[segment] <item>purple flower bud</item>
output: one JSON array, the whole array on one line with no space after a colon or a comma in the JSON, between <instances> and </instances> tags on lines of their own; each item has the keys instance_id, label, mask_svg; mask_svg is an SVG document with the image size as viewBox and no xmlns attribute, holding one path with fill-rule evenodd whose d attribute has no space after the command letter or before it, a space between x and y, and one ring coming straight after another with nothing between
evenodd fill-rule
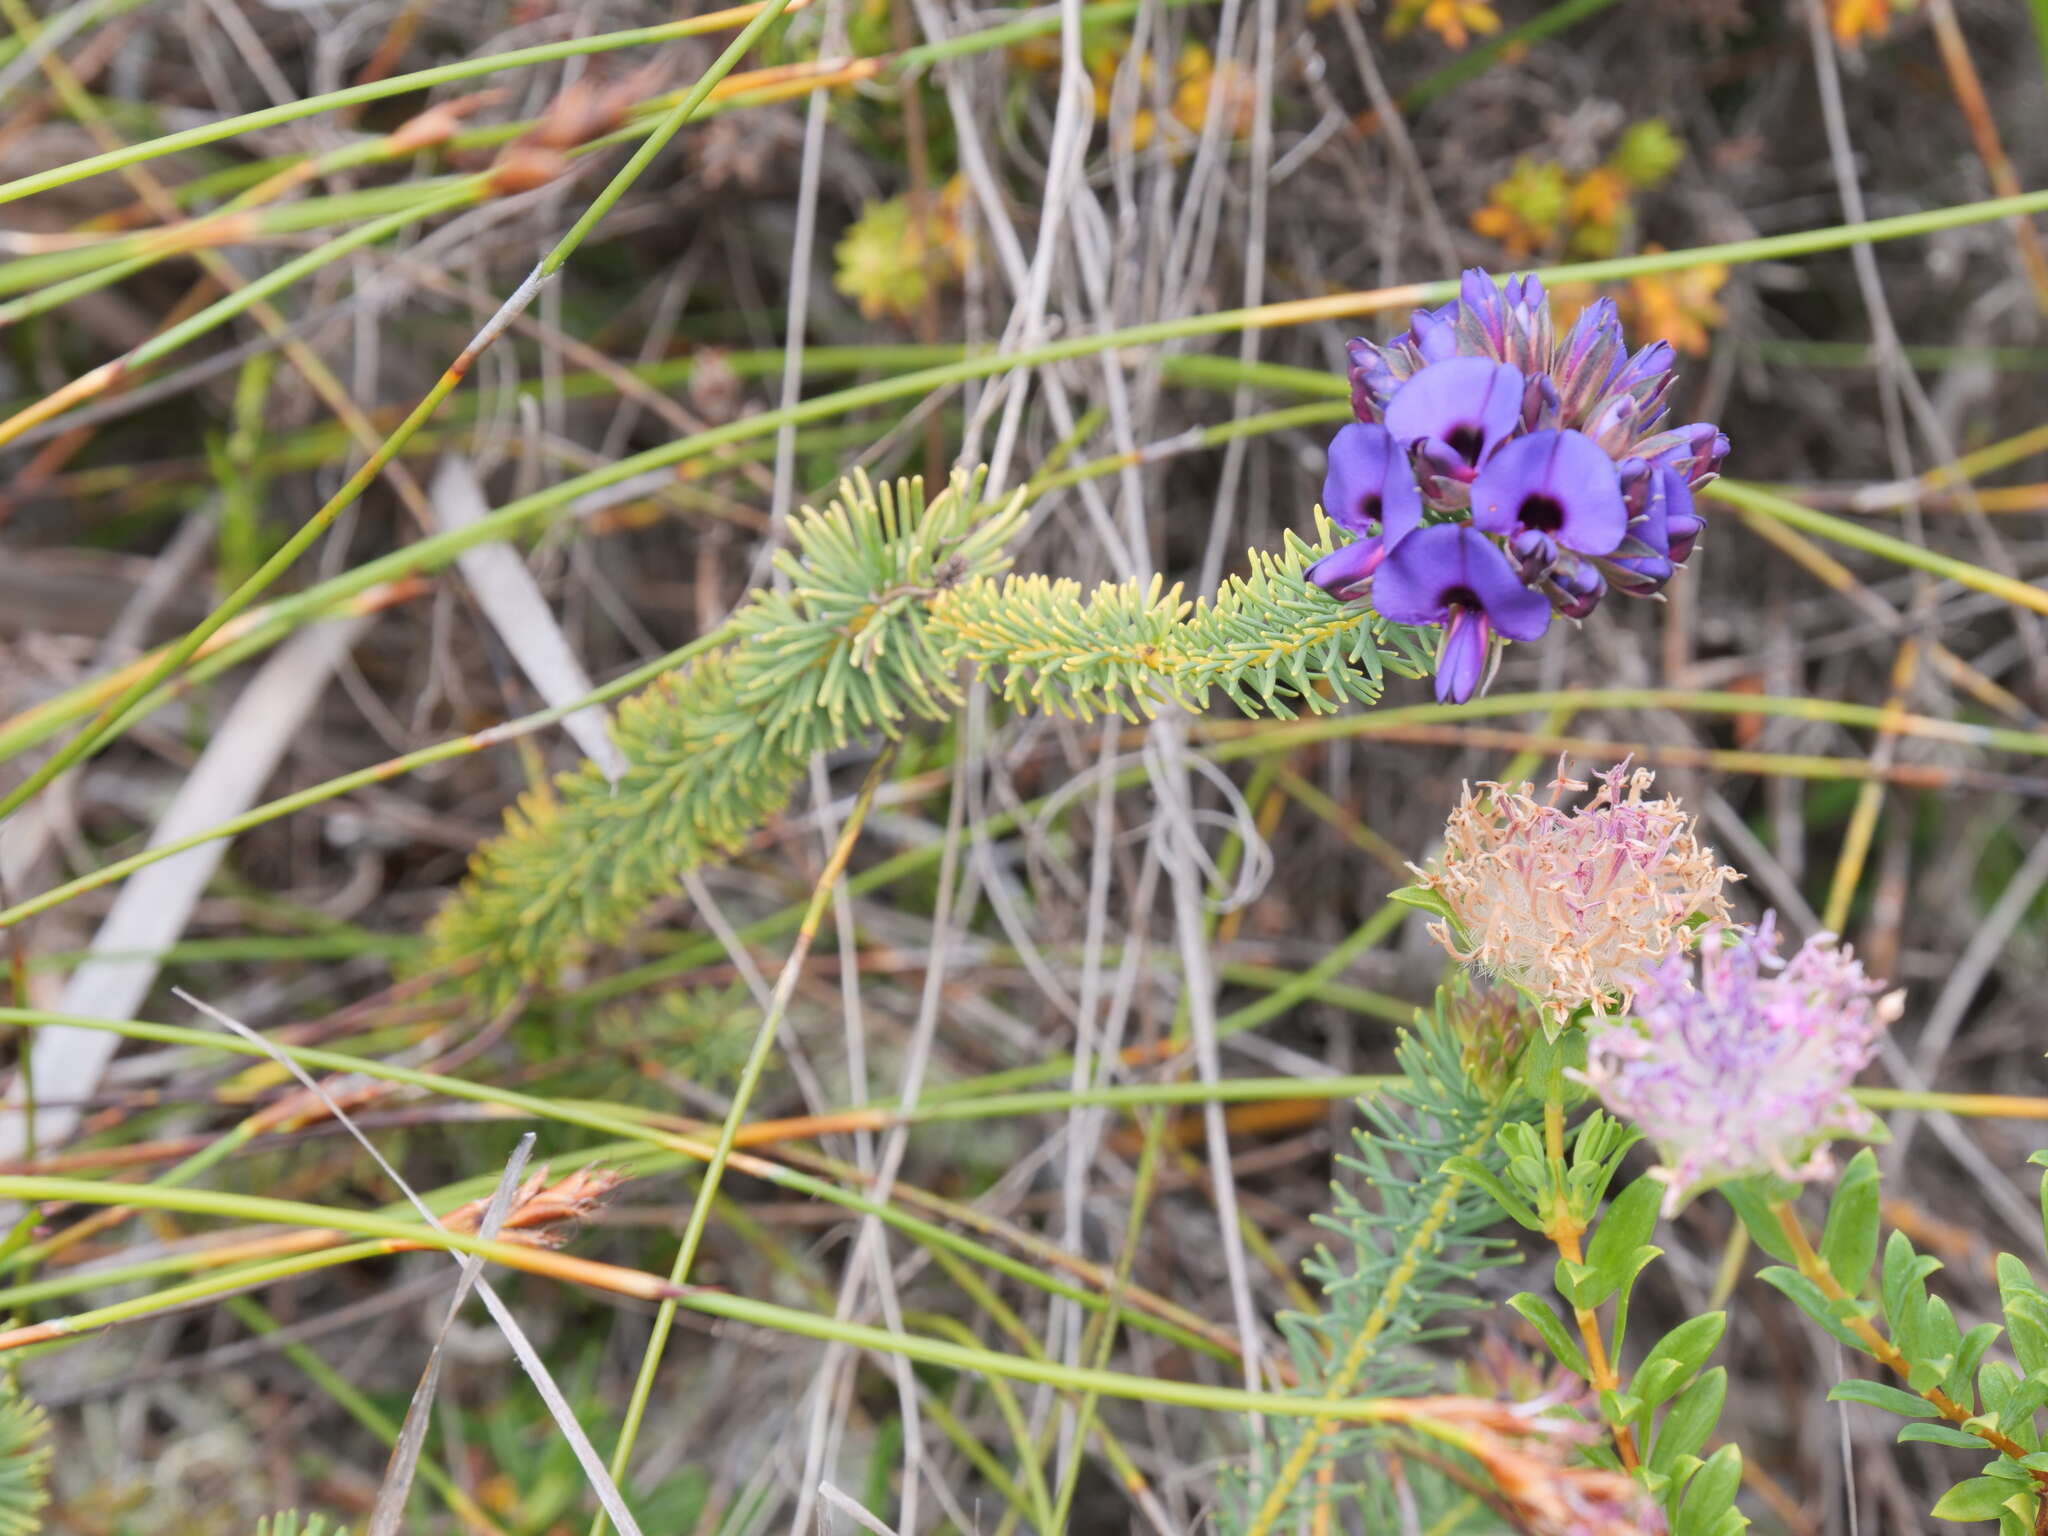
<instances>
[{"instance_id":1,"label":"purple flower bud","mask_svg":"<svg viewBox=\"0 0 2048 1536\"><path fill-rule=\"evenodd\" d=\"M1455 300L1435 311L1417 310L1412 313L1408 337L1426 364L1438 362L1458 355L1457 324L1460 313L1460 305Z\"/></svg>"},{"instance_id":2,"label":"purple flower bud","mask_svg":"<svg viewBox=\"0 0 2048 1536\"><path fill-rule=\"evenodd\" d=\"M1386 352L1365 338L1353 338L1347 343L1348 369L1354 413L1360 422L1373 423L1380 420L1387 400L1400 383Z\"/></svg>"},{"instance_id":3,"label":"purple flower bud","mask_svg":"<svg viewBox=\"0 0 2048 1536\"><path fill-rule=\"evenodd\" d=\"M1428 365L1400 386L1386 407L1386 425L1403 447L1418 450L1436 471L1456 480L1470 481L1481 462L1519 426L1524 390L1523 374L1514 367L1475 357L1455 357Z\"/></svg>"},{"instance_id":4,"label":"purple flower bud","mask_svg":"<svg viewBox=\"0 0 2048 1536\"><path fill-rule=\"evenodd\" d=\"M1629 520L1614 461L1583 434L1573 431L1544 431L1517 438L1496 452L1473 481L1471 502L1474 527L1506 537L1518 557L1547 566L1561 549L1588 555L1606 555L1622 541Z\"/></svg>"},{"instance_id":5,"label":"purple flower bud","mask_svg":"<svg viewBox=\"0 0 2048 1536\"><path fill-rule=\"evenodd\" d=\"M1441 524L1421 529L1401 541L1378 567L1371 600L1381 616L1397 623L1442 625L1445 631L1437 662L1436 696L1440 702L1465 702L1477 691L1488 667L1493 632L1526 642L1539 638L1548 626L1552 608L1543 598L1523 585L1499 549L1477 532L1463 525Z\"/></svg>"},{"instance_id":6,"label":"purple flower bud","mask_svg":"<svg viewBox=\"0 0 2048 1536\"><path fill-rule=\"evenodd\" d=\"M1369 578L1396 543L1420 526L1423 502L1412 469L1386 427L1353 423L1340 429L1330 447L1322 507L1331 518L1356 538L1309 568L1305 578L1335 595L1344 595Z\"/></svg>"},{"instance_id":7,"label":"purple flower bud","mask_svg":"<svg viewBox=\"0 0 2048 1536\"><path fill-rule=\"evenodd\" d=\"M1606 591L1607 584L1595 563L1561 550L1556 560L1534 582L1561 616L1575 620L1582 619L1592 612Z\"/></svg>"},{"instance_id":8,"label":"purple flower bud","mask_svg":"<svg viewBox=\"0 0 2048 1536\"><path fill-rule=\"evenodd\" d=\"M1787 962L1778 959L1774 918L1768 914L1754 931L1709 925L1700 935L1697 980L1689 956L1675 952L1636 986L1631 1019L1593 1021L1584 1078L1613 1113L1638 1125L1660 1150L1661 1166L1654 1172L1668 1184L1667 1210L1674 1210L1695 1192L1728 1179L1768 1171L1793 1180L1819 1177L1829 1170L1823 1143L1837 1135L1868 1136L1876 1125L1848 1092L1855 1077L1877 1052L1880 1033L1900 1010L1900 996L1867 977L1857 960L1829 934L1813 937Z\"/></svg>"},{"instance_id":9,"label":"purple flower bud","mask_svg":"<svg viewBox=\"0 0 2048 1536\"><path fill-rule=\"evenodd\" d=\"M1626 350L1617 311L1612 299L1601 298L1585 308L1559 348L1553 365L1559 418L1575 421L1585 418L1594 402L1607 393Z\"/></svg>"},{"instance_id":10,"label":"purple flower bud","mask_svg":"<svg viewBox=\"0 0 2048 1536\"><path fill-rule=\"evenodd\" d=\"M1640 392L1645 396L1662 391L1672 374L1676 353L1670 343L1660 339L1644 346L1631 356L1608 386L1616 392Z\"/></svg>"}]
</instances>

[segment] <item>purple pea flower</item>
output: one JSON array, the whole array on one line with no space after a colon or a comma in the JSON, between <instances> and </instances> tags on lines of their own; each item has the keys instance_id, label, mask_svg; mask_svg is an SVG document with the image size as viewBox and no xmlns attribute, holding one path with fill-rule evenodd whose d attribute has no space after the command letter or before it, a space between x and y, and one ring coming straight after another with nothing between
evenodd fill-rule
<instances>
[{"instance_id":1,"label":"purple pea flower","mask_svg":"<svg viewBox=\"0 0 2048 1536\"><path fill-rule=\"evenodd\" d=\"M1407 459L1386 427L1353 423L1340 429L1330 446L1322 502L1325 512L1355 538L1308 568L1305 578L1335 595L1345 594L1370 578L1395 545L1420 526L1423 510L1421 493Z\"/></svg>"},{"instance_id":2,"label":"purple pea flower","mask_svg":"<svg viewBox=\"0 0 2048 1536\"><path fill-rule=\"evenodd\" d=\"M1481 358L1460 356L1429 364L1401 385L1387 405L1384 424L1401 446L1415 453L1434 474L1455 482L1470 482L1485 459L1520 425L1524 396L1524 376L1518 368Z\"/></svg>"},{"instance_id":3,"label":"purple pea flower","mask_svg":"<svg viewBox=\"0 0 2048 1536\"><path fill-rule=\"evenodd\" d=\"M1589 439L1576 431L1534 431L1505 445L1481 469L1470 490L1473 525L1484 532L1504 536L1531 578L1551 568L1562 550L1590 556L1608 555L1622 542L1630 520L1614 462Z\"/></svg>"},{"instance_id":4,"label":"purple pea flower","mask_svg":"<svg viewBox=\"0 0 2048 1536\"><path fill-rule=\"evenodd\" d=\"M1464 703L1474 695L1486 673L1494 631L1516 640L1534 641L1548 627L1551 611L1548 601L1522 584L1500 550L1468 525L1440 524L1418 530L1401 541L1379 567L1372 592L1373 607L1385 618L1397 623L1442 625L1444 633L1436 663L1436 696L1439 702Z\"/></svg>"},{"instance_id":5,"label":"purple pea flower","mask_svg":"<svg viewBox=\"0 0 2048 1536\"><path fill-rule=\"evenodd\" d=\"M1611 585L1617 590L1636 597L1656 596L1691 552L1705 521L1698 515L1683 475L1661 459L1653 464L1631 459L1622 466L1621 479L1631 514L1626 538L1600 562Z\"/></svg>"},{"instance_id":6,"label":"purple pea flower","mask_svg":"<svg viewBox=\"0 0 2048 1536\"><path fill-rule=\"evenodd\" d=\"M1790 1179L1811 1179L1829 1170L1823 1144L1833 1135L1871 1136L1879 1127L1849 1094L1850 1084L1877 1051L1880 1033L1899 1014L1901 996L1866 976L1859 962L1830 935L1816 935L1787 962L1778 958L1774 919L1769 913L1754 931L1710 925L1701 932L1697 976L1690 956L1677 951L1636 985L1631 1018L1595 1022L1588 1034L1588 1064L1582 1076L1612 1112L1639 1125L1659 1149L1661 1166L1653 1171L1670 1186L1666 1211L1673 1211L1695 1192L1725 1180L1768 1171Z\"/></svg>"}]
</instances>

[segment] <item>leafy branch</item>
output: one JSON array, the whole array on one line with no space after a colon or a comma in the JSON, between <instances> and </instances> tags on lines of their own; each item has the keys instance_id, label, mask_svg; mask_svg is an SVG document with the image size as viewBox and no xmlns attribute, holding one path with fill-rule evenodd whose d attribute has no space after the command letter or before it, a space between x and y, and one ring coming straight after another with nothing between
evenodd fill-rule
<instances>
[{"instance_id":1,"label":"leafy branch","mask_svg":"<svg viewBox=\"0 0 2048 1536\"><path fill-rule=\"evenodd\" d=\"M1976 1476L1955 1484L1933 1507L1934 1517L1953 1521L1998 1520L2001 1536L2031 1536L2048 1516L2048 1457L2037 1415L2048 1405L2048 1297L2018 1257L2000 1253L1996 1268L2005 1323L1985 1322L1963 1331L1945 1300L1928 1293L1926 1279L1942 1267L1939 1259L1918 1253L1904 1233L1894 1230L1885 1238L1879 1263L1881 1188L1875 1156L1867 1148L1851 1160L1838 1183L1818 1246L1813 1243L1788 1193L1756 1180L1728 1187L1729 1198L1760 1247L1784 1264L1763 1269L1759 1277L1781 1291L1836 1339L1883 1365L1906 1384L1904 1389L1856 1378L1837 1384L1829 1399L1854 1402L1909 1419L1897 1438L1997 1454ZM2014 1362L1986 1357L2002 1332L2007 1338ZM2044 1243L2048 1243L2048 1205L2044 1205Z\"/></svg>"},{"instance_id":2,"label":"leafy branch","mask_svg":"<svg viewBox=\"0 0 2048 1536\"><path fill-rule=\"evenodd\" d=\"M735 853L789 798L813 757L951 716L963 700L963 668L992 676L1013 707L1138 719L1162 707L1201 708L1218 691L1247 713L1286 716L1377 699L1387 670L1417 675L1425 665L1414 633L1387 625L1362 607L1339 605L1303 581L1301 571L1341 536L1325 521L1315 545L1291 536L1280 553L1254 552L1249 573L1229 580L1213 601L1186 602L1175 587L1106 584L1085 596L1076 583L1002 576L1023 517L1022 493L993 508L980 501L980 476L959 475L929 502L916 479L875 486L856 476L823 511L806 509L791 523L794 548L777 555L780 586L754 592L720 633L722 644L620 704L612 734L628 767L615 784L588 762L508 811L506 832L476 852L468 879L432 924L424 964L454 969L484 1006L499 1006L523 985L545 983L590 946L619 940L686 870Z\"/></svg>"}]
</instances>

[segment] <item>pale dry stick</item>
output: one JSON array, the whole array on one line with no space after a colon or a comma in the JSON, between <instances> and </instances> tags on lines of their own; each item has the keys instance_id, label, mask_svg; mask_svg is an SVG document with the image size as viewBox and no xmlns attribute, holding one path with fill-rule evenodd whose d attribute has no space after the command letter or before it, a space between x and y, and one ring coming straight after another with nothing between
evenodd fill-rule
<instances>
[{"instance_id":1,"label":"pale dry stick","mask_svg":"<svg viewBox=\"0 0 2048 1536\"><path fill-rule=\"evenodd\" d=\"M1053 130L1047 153L1047 175L1042 194L1043 215L1021 295L1006 328L1002 346L1018 349L1030 348L1042 338L1054 267L1064 235L1075 188L1084 182L1085 156L1094 121L1094 92L1083 62L1079 0L1061 0L1061 67ZM999 492L1007 483L1008 466L1020 426L1028 385L1021 376L1009 395L989 459L991 492Z\"/></svg>"},{"instance_id":2,"label":"pale dry stick","mask_svg":"<svg viewBox=\"0 0 2048 1536\"><path fill-rule=\"evenodd\" d=\"M807 105L787 301L785 360L778 399L785 412L801 398L826 121L826 98L814 94ZM810 1504L827 1452L828 1416L846 1360L846 1351L830 1346L811 1387L812 1407L792 1531L800 1533L808 1523ZM788 421L776 429L769 536L755 558L757 569L784 540L795 491L796 425ZM857 966L841 966L842 1023L850 1091L863 1099L868 1091L866 1040ZM894 1311L892 1326L901 1327L885 1245L872 1234L876 1222L864 1220L836 1307L842 1317L850 1312L865 1255L879 1292ZM903 1423L905 1526L912 1528L923 1445L916 1386L899 1360L895 1374ZM832 883L833 916L842 956L858 953L851 895L843 875ZM840 835L823 762L814 760L809 771L827 849ZM844 46L844 0L826 0L821 52ZM864 1176L875 1180L873 1136L863 1130L854 1137L854 1164ZM950 887L951 860L942 865L942 892Z\"/></svg>"},{"instance_id":3,"label":"pale dry stick","mask_svg":"<svg viewBox=\"0 0 2048 1536\"><path fill-rule=\"evenodd\" d=\"M335 620L303 630L275 654L238 695L152 833L152 844L171 844L248 809L285 754L337 666L370 621L365 616ZM58 1009L72 1014L131 1017L157 979L159 962L135 956L154 955L176 941L227 850L223 841L181 851L141 872L122 890L92 940L93 958L73 972L66 983ZM39 1033L29 1053L39 1101L31 1115L15 1087L0 1108L0 1159L20 1156L27 1145L47 1146L68 1136L81 1118L75 1105L94 1091L118 1044L118 1036L56 1027Z\"/></svg>"},{"instance_id":4,"label":"pale dry stick","mask_svg":"<svg viewBox=\"0 0 2048 1536\"><path fill-rule=\"evenodd\" d=\"M1995 195L2009 195L2021 186L2003 146L1999 131L1951 0L1928 0L1927 12L1955 94ZM2015 219L2012 226L2021 261L2033 289L2037 307L2048 314L2048 256L2032 219Z\"/></svg>"},{"instance_id":5,"label":"pale dry stick","mask_svg":"<svg viewBox=\"0 0 2048 1536\"><path fill-rule=\"evenodd\" d=\"M1244 276L1241 290L1243 306L1252 308L1264 302L1269 191L1273 146L1272 119L1276 0L1256 0L1255 105L1246 202L1246 227L1243 248ZM1225 534L1236 522L1238 490L1252 443L1248 437L1232 437L1225 447L1207 545L1199 570L1197 591L1214 592L1221 578L1225 556ZM1238 360L1248 373L1258 362L1263 334L1249 329L1238 337ZM1241 383L1234 393L1232 416L1239 419L1252 413L1253 395L1250 383Z\"/></svg>"},{"instance_id":6,"label":"pale dry stick","mask_svg":"<svg viewBox=\"0 0 2048 1536\"><path fill-rule=\"evenodd\" d=\"M1164 716L1147 738L1156 747L1158 764L1152 777L1162 812L1157 835L1166 844L1160 859L1169 876L1173 896L1176 933L1182 960L1182 987L1199 1079L1213 1088L1222 1078L1216 1023L1215 978L1202 917L1204 891L1197 859L1200 835L1191 812L1191 779L1187 770L1184 720ZM1251 1290L1223 1105L1212 1099L1203 1110L1210 1176L1247 1390L1258 1389L1262 1338Z\"/></svg>"},{"instance_id":7,"label":"pale dry stick","mask_svg":"<svg viewBox=\"0 0 2048 1536\"><path fill-rule=\"evenodd\" d=\"M1866 242L1851 246L1852 265L1872 325L1873 345L1878 355L1888 436L1896 461L1905 457L1892 416L1896 405L1891 390L1909 407L1936 460L1943 465L1955 461L1959 454L1950 434L1906 359L1872 247ZM1809 48L1813 57L1831 163L1847 226L1859 226L1868 222L1832 39L1822 0L1806 0ZM2018 575L2010 555L1976 501L1968 481L1961 481L1955 488L1986 564L2009 578ZM2048 673L2048 645L2038 621L2028 612L2014 611L2013 623L2038 673ZM1915 498L1909 497L1904 506L1910 538L1924 544ZM1894 467L1900 486L1914 484L1910 469Z\"/></svg>"},{"instance_id":8,"label":"pale dry stick","mask_svg":"<svg viewBox=\"0 0 2048 1536\"><path fill-rule=\"evenodd\" d=\"M689 119L740 57L794 0L765 0L748 24L648 134L609 183L484 326L391 435L285 543L196 627L164 653L154 666L61 749L0 800L0 817L12 811L73 763L99 750L130 708L161 685L221 629L232 622L348 508L466 376L476 360L557 272L645 169ZM336 251L377 238L388 222L380 219L328 245ZM40 404L44 405L106 372L105 366L76 380ZM415 208L402 216L408 221L419 213ZM20 0L0 0L0 5L19 5Z\"/></svg>"},{"instance_id":9,"label":"pale dry stick","mask_svg":"<svg viewBox=\"0 0 2048 1536\"><path fill-rule=\"evenodd\" d=\"M785 358L778 399L782 411L790 411L801 399L817 216L828 102L824 94L816 94L807 103L791 254L791 275L786 297ZM771 488L769 546L781 546L795 494L796 424L787 420L777 428ZM826 0L820 48L824 52L844 46L845 27L843 17L845 0Z\"/></svg>"},{"instance_id":10,"label":"pale dry stick","mask_svg":"<svg viewBox=\"0 0 2048 1536\"><path fill-rule=\"evenodd\" d=\"M449 1334L481 1273L483 1260L479 1254L462 1255L459 1276L401 1426L366 1529L366 1536L399 1536L406 1505L430 1423L428 1414L438 1389ZM496 1238L508 1214L537 1135L529 1131L520 1137L479 1220L476 1234L487 1241Z\"/></svg>"},{"instance_id":11,"label":"pale dry stick","mask_svg":"<svg viewBox=\"0 0 2048 1536\"><path fill-rule=\"evenodd\" d=\"M368 454L374 452L378 438L364 414L315 352L292 335L288 322L268 302L258 298L248 306L250 314L278 344L286 358ZM63 58L52 53L44 58L44 71L67 110L108 151L122 146ZM167 223L177 223L181 212L162 184L143 166L129 166L120 173L157 217ZM405 464L393 460L385 471L391 485L425 532L433 529L425 495ZM211 280L230 296L250 285L219 251L200 244L191 252ZM21 36L32 42L38 25L20 0L0 0L0 9ZM132 372L125 357L82 378L103 375L106 388L117 387Z\"/></svg>"},{"instance_id":12,"label":"pale dry stick","mask_svg":"<svg viewBox=\"0 0 2048 1536\"><path fill-rule=\"evenodd\" d=\"M2037 836L2031 849L1982 920L1975 925L1961 956L1953 964L1927 1013L1913 1051L1917 1075L1925 1079L1939 1067L1981 984L2048 881L2048 834ZM1918 1113L1906 1112L1886 1122L1892 1138L1882 1153L1888 1163L1902 1169L1920 1120Z\"/></svg>"},{"instance_id":13,"label":"pale dry stick","mask_svg":"<svg viewBox=\"0 0 2048 1536\"><path fill-rule=\"evenodd\" d=\"M898 1536L895 1531L851 1497L829 1482L818 1484L817 1493L824 1502L854 1521L858 1526L876 1536ZM917 1528L905 1518L904 1529L912 1532Z\"/></svg>"},{"instance_id":14,"label":"pale dry stick","mask_svg":"<svg viewBox=\"0 0 2048 1536\"><path fill-rule=\"evenodd\" d=\"M602 1508L612 1517L622 1536L639 1536L638 1528L572 1409L521 1326L494 1289L479 1277L476 1281L477 1292L571 1447ZM446 1233L445 1224L409 1185L326 1089L295 1059L272 1048L259 1034L221 1011L178 989L174 994L236 1036L258 1046L320 1100L334 1118L365 1151L431 1230ZM451 1252L459 1266L467 1256Z\"/></svg>"},{"instance_id":15,"label":"pale dry stick","mask_svg":"<svg viewBox=\"0 0 2048 1536\"><path fill-rule=\"evenodd\" d=\"M1226 198L1221 194L1228 175L1224 114L1228 92L1213 88L1208 95L1196 148L1182 192L1178 216L1173 220L1159 289L1163 314L1185 314L1201 303L1201 290L1208 277ZM1223 0L1217 24L1214 64L1219 70L1234 63L1241 21L1242 0Z\"/></svg>"},{"instance_id":16,"label":"pale dry stick","mask_svg":"<svg viewBox=\"0 0 2048 1536\"><path fill-rule=\"evenodd\" d=\"M1393 157L1421 211L1425 230L1440 270L1447 272L1458 271L1459 264L1449 230L1398 104L1387 87L1354 0L1339 0L1334 9L1353 56L1374 115L1387 141Z\"/></svg>"},{"instance_id":17,"label":"pale dry stick","mask_svg":"<svg viewBox=\"0 0 2048 1536\"><path fill-rule=\"evenodd\" d=\"M765 1067L834 886L845 869L874 798L895 753L886 747L872 766L840 838L818 880L733 1095L732 1105L704 1170L669 1279L676 1287L686 1285L725 1169L732 1160L740 1126ZM613 1479L625 1476L677 1310L675 1300L665 1300L659 1308L625 1414L611 1464ZM605 1525L602 1516L592 1525L592 1536L603 1536Z\"/></svg>"},{"instance_id":18,"label":"pale dry stick","mask_svg":"<svg viewBox=\"0 0 2048 1536\"><path fill-rule=\"evenodd\" d=\"M1104 732L1098 747L1095 793L1091 824L1092 848L1072 1068L1069 1077L1070 1092L1081 1093L1094 1081L1097 1068L1097 1023L1107 926L1115 822L1117 742L1114 733ZM1070 1109L1065 1127L1066 1156L1062 1188L1062 1245L1075 1253L1085 1250L1084 1219L1089 1176L1106 1118L1101 1110ZM1078 1364L1084 1319L1080 1305L1056 1300L1048 1324L1048 1352L1070 1364ZM1059 1464L1064 1472L1077 1454L1075 1414L1063 1414Z\"/></svg>"},{"instance_id":19,"label":"pale dry stick","mask_svg":"<svg viewBox=\"0 0 2048 1536\"><path fill-rule=\"evenodd\" d=\"M930 1058L944 993L949 945L954 923L964 917L956 887L965 804L964 779L970 770L967 753L957 760L940 863L929 958L897 1098L907 1108L916 1106ZM904 1331L891 1271L886 1240L878 1218L864 1217L834 1312L845 1319L859 1306L862 1284L871 1273L886 1320L892 1331ZM917 1476L922 1472L921 1417L917 1412L915 1384L899 1370L899 1401L905 1404L905 1480L901 1520L906 1529L915 1529ZM890 1202L908 1147L907 1127L898 1124L887 1133L865 1197L878 1205ZM798 1507L791 1528L792 1536L799 1536L809 1525L809 1491L814 1485L824 1447L821 1425L814 1417ZM816 1402L824 1399L824 1387L846 1368L848 1351L834 1347L820 1372Z\"/></svg>"},{"instance_id":20,"label":"pale dry stick","mask_svg":"<svg viewBox=\"0 0 2048 1536\"><path fill-rule=\"evenodd\" d=\"M471 546L457 560L481 610L547 707L571 704L593 692L590 681L523 558L508 543L498 541ZM450 453L442 458L432 485L432 505L438 525L448 528L468 527L488 515L489 505L474 472L465 458ZM562 728L614 785L626 770L625 758L611 738L603 706L586 706L562 717Z\"/></svg>"}]
</instances>

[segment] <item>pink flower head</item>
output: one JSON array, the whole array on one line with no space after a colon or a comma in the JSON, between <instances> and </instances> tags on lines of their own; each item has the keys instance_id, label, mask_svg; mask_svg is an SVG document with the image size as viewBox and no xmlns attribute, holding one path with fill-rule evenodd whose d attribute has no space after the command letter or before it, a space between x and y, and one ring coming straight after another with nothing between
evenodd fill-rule
<instances>
[{"instance_id":1,"label":"pink flower head","mask_svg":"<svg viewBox=\"0 0 2048 1536\"><path fill-rule=\"evenodd\" d=\"M1701 936L1698 963L1676 953L1638 983L1631 1018L1607 1021L1590 1031L1584 1079L1612 1113L1636 1124L1657 1145L1662 1163L1655 1173L1670 1186L1665 1208L1673 1212L1697 1191L1728 1179L1767 1171L1794 1180L1823 1176L1832 1169L1823 1144L1833 1135L1871 1136L1878 1124L1850 1095L1850 1084L1876 1052L1881 1031L1900 1012L1901 996L1866 976L1860 964L1832 935L1815 935L1788 962L1778 958L1774 918L1768 913L1755 930L1711 925Z\"/></svg>"},{"instance_id":2,"label":"pink flower head","mask_svg":"<svg viewBox=\"0 0 2048 1536\"><path fill-rule=\"evenodd\" d=\"M1470 787L1447 821L1444 852L1434 869L1417 872L1456 920L1430 930L1455 956L1510 981L1541 1000L1546 1024L1553 1036L1582 1005L1600 1014L1627 1002L1644 975L1687 941L1693 920L1725 917L1724 883L1738 877L1696 839L1693 820L1669 797L1645 798L1654 776L1622 764L1599 776L1601 786L1589 803L1570 811L1556 805L1560 793L1584 791L1586 784L1558 777L1549 804L1532 798L1530 785Z\"/></svg>"}]
</instances>

